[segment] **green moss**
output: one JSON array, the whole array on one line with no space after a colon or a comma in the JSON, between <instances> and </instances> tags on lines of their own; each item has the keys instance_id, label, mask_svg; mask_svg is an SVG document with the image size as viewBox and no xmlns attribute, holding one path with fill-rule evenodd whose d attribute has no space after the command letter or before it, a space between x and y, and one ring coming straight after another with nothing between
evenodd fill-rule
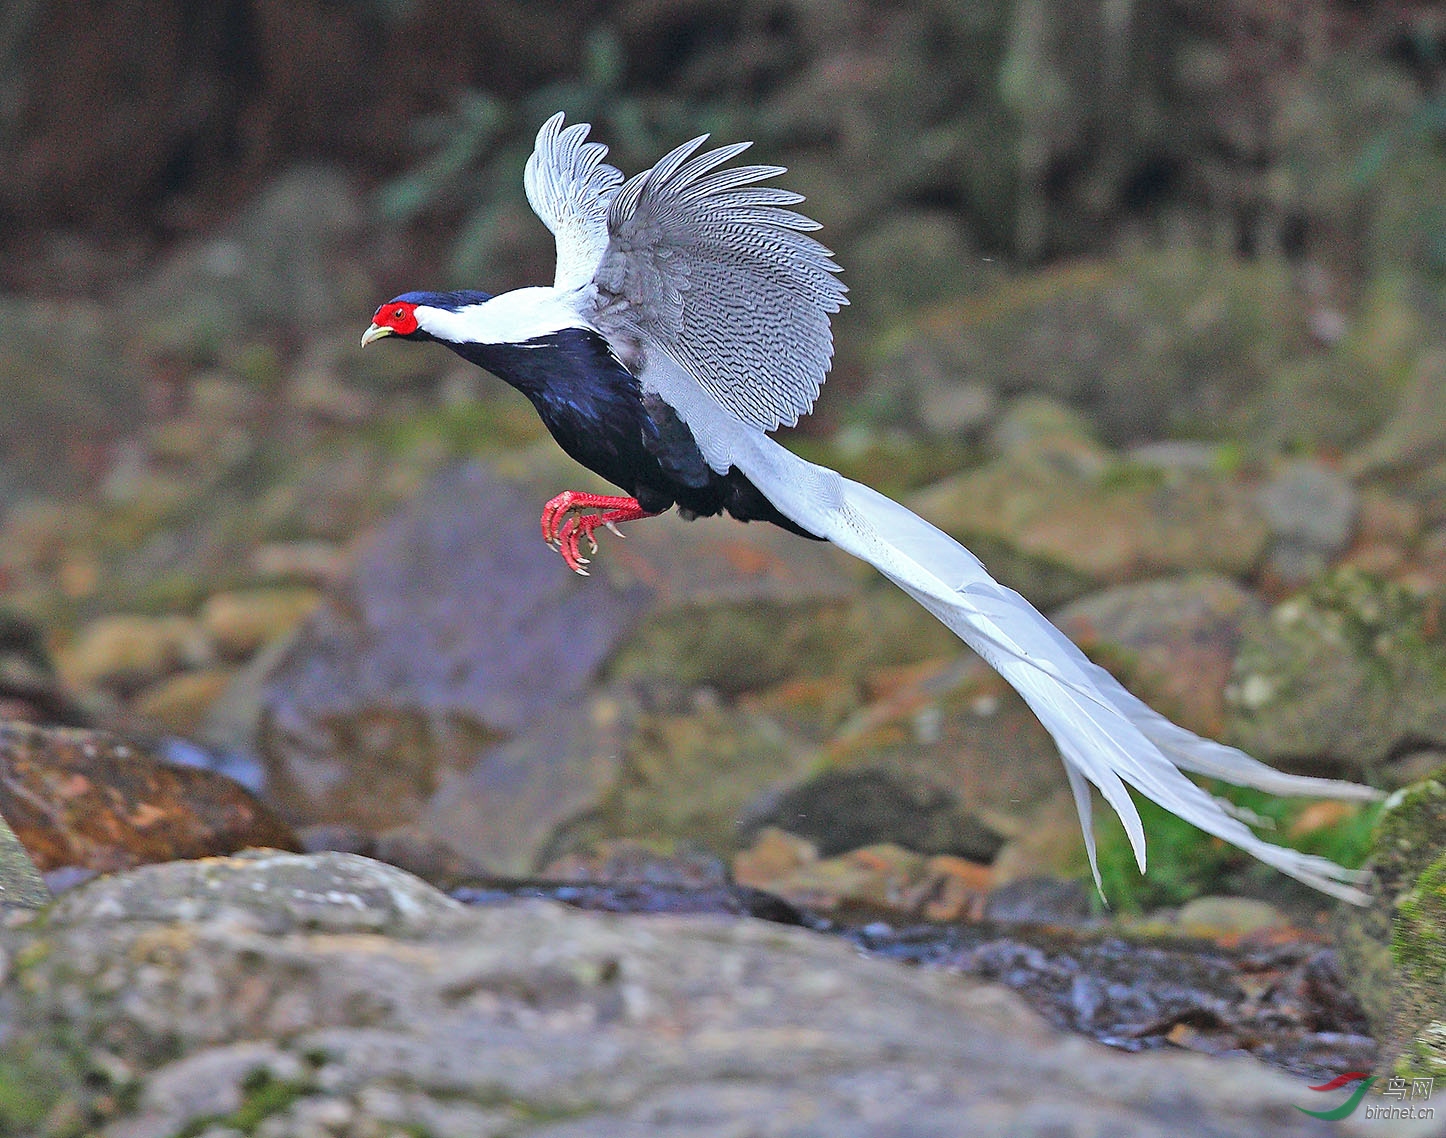
<instances>
[{"instance_id":1,"label":"green moss","mask_svg":"<svg viewBox=\"0 0 1446 1138\"><path fill-rule=\"evenodd\" d=\"M1399 934L1396 939L1398 964L1403 967L1429 966L1438 971L1446 968L1446 853L1442 853L1420 876L1414 889L1399 900L1397 930L1408 930L1416 935L1411 939L1415 946L1408 954L1402 947L1406 943Z\"/></svg>"},{"instance_id":2,"label":"green moss","mask_svg":"<svg viewBox=\"0 0 1446 1138\"><path fill-rule=\"evenodd\" d=\"M1422 835L1446 825L1446 783L1437 778L1429 778L1393 793L1387 800L1385 809L1380 816L1374 840L1376 859L1395 859L1406 853L1412 854L1409 865L1393 866L1393 873L1399 879L1421 872L1426 867L1421 862Z\"/></svg>"},{"instance_id":3,"label":"green moss","mask_svg":"<svg viewBox=\"0 0 1446 1138\"><path fill-rule=\"evenodd\" d=\"M1125 461L1116 461L1109 464L1100 476L1098 485L1101 492L1128 492L1153 489L1168 484L1171 473L1158 465Z\"/></svg>"},{"instance_id":4,"label":"green moss","mask_svg":"<svg viewBox=\"0 0 1446 1138\"><path fill-rule=\"evenodd\" d=\"M1280 876L1239 849L1210 835L1149 800L1135 796L1147 841L1148 874L1141 876L1123 826L1112 810L1097 811L1095 827L1102 884L1110 906L1127 913L1180 904L1202 894L1269 888ZM1206 790L1225 797L1275 825L1261 832L1268 840L1322 856L1347 866L1359 866L1369 853L1379 807L1370 806L1332 826L1315 829L1295 840L1287 836L1292 824L1308 805L1306 801L1280 798L1258 791L1207 783Z\"/></svg>"},{"instance_id":5,"label":"green moss","mask_svg":"<svg viewBox=\"0 0 1446 1138\"><path fill-rule=\"evenodd\" d=\"M1404 1048L1392 1069L1393 1074L1406 1078L1423 1078L1446 1079L1446 1020L1438 1019L1427 1023Z\"/></svg>"},{"instance_id":6,"label":"green moss","mask_svg":"<svg viewBox=\"0 0 1446 1138\"><path fill-rule=\"evenodd\" d=\"M0 1059L0 1134L15 1134L38 1133L40 1125L49 1115L55 1104L53 1088L46 1083L37 1082L34 1071L23 1065Z\"/></svg>"},{"instance_id":7,"label":"green moss","mask_svg":"<svg viewBox=\"0 0 1446 1138\"><path fill-rule=\"evenodd\" d=\"M1401 586L1349 567L1329 572L1307 590L1276 605L1267 624L1247 631L1236 658L1234 680L1227 695L1230 717L1227 734L1236 745L1267 760L1285 756L1316 756L1365 767L1387 761L1402 745L1419 745L1446 738L1446 644L1431 606Z\"/></svg>"},{"instance_id":8,"label":"green moss","mask_svg":"<svg viewBox=\"0 0 1446 1138\"><path fill-rule=\"evenodd\" d=\"M315 1085L309 1081L278 1079L266 1068L258 1068L247 1076L242 1083L243 1101L237 1109L229 1114L208 1116L193 1119L177 1132L175 1138L193 1138L215 1127L234 1129L249 1135L265 1120L284 1111L299 1099L315 1091Z\"/></svg>"},{"instance_id":9,"label":"green moss","mask_svg":"<svg viewBox=\"0 0 1446 1138\"><path fill-rule=\"evenodd\" d=\"M1378 678L1391 679L1402 666L1425 669L1436 682L1446 686L1446 646L1438 635L1433 635L1433 624L1424 601L1402 585L1382 579L1348 566L1325 576L1308 591L1307 601L1342 635L1359 659L1376 662Z\"/></svg>"},{"instance_id":10,"label":"green moss","mask_svg":"<svg viewBox=\"0 0 1446 1138\"><path fill-rule=\"evenodd\" d=\"M1446 853L1442 853L1420 874L1412 888L1399 897L1392 927L1392 957L1397 980L1422 993L1446 993Z\"/></svg>"}]
</instances>

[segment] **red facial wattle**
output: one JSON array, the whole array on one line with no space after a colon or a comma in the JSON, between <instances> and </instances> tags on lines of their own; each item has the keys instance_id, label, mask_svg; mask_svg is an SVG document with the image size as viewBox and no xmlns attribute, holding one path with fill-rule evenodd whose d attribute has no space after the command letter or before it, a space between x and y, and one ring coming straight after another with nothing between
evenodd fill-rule
<instances>
[{"instance_id":1,"label":"red facial wattle","mask_svg":"<svg viewBox=\"0 0 1446 1138\"><path fill-rule=\"evenodd\" d=\"M401 337L418 331L418 323L415 312L416 304L394 301L379 307L372 321L378 327L388 329Z\"/></svg>"}]
</instances>

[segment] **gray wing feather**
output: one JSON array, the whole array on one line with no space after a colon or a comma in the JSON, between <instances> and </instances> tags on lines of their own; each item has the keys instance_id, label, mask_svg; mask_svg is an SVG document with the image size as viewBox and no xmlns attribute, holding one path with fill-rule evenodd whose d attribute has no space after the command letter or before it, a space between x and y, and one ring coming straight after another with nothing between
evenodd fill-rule
<instances>
[{"instance_id":1,"label":"gray wing feather","mask_svg":"<svg viewBox=\"0 0 1446 1138\"><path fill-rule=\"evenodd\" d=\"M720 147L694 156L707 135L683 144L609 195L606 222L610 240L595 273L598 326L604 331L665 353L686 369L698 384L740 421L765 430L792 423L812 409L834 353L829 318L847 299L829 250L805 233L818 224L786 207L803 201L800 194L754 184L785 172L783 167L758 165L716 170L748 147L748 142Z\"/></svg>"},{"instance_id":2,"label":"gray wing feather","mask_svg":"<svg viewBox=\"0 0 1446 1138\"><path fill-rule=\"evenodd\" d=\"M534 151L524 169L524 186L529 203L555 237L557 248L555 287L568 291L588 285L609 244L608 202L624 178L620 171L603 161L609 149L601 143L585 141L591 126L582 122L563 129L564 115L560 112L547 120L538 134Z\"/></svg>"}]
</instances>

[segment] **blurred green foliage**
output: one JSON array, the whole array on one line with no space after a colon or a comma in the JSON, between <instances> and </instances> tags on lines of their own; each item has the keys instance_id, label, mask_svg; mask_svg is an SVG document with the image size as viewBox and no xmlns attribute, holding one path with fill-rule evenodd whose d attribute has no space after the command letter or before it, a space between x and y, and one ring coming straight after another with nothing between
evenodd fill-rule
<instances>
[{"instance_id":1,"label":"blurred green foliage","mask_svg":"<svg viewBox=\"0 0 1446 1138\"><path fill-rule=\"evenodd\" d=\"M1104 893L1110 906L1119 912L1134 913L1177 905L1203 894L1222 893L1278 894L1283 880L1278 872L1185 821L1155 803L1135 795L1147 842L1148 875L1140 875L1125 829L1113 811L1097 812L1095 824L1099 867ZM1310 802L1284 798L1218 783L1205 783L1207 790L1247 810L1265 823L1255 827L1268 841L1318 855L1352 868L1361 865L1369 855L1379 804L1365 806L1344 820L1292 837L1291 830Z\"/></svg>"},{"instance_id":2,"label":"blurred green foliage","mask_svg":"<svg viewBox=\"0 0 1446 1138\"><path fill-rule=\"evenodd\" d=\"M595 138L606 138L618 157L656 156L686 138L705 132L729 136L743 129L742 108L642 93L625 85L627 68L620 39L604 24L587 32L582 66L576 76L537 88L510 103L478 90L464 92L450 110L422 121L414 131L423 157L404 174L381 187L374 202L378 212L388 223L409 223L431 209L461 207L466 213L455 238L449 271L458 285L486 280L509 215L524 203L521 174L539 125L559 108L567 109L569 120L593 122Z\"/></svg>"}]
</instances>

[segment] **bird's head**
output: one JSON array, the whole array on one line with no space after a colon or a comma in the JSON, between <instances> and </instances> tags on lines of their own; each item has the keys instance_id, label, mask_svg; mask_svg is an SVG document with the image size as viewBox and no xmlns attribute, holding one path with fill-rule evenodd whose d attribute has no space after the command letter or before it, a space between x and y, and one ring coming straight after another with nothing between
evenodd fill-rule
<instances>
[{"instance_id":1,"label":"bird's head","mask_svg":"<svg viewBox=\"0 0 1446 1138\"><path fill-rule=\"evenodd\" d=\"M451 340L449 318L464 310L485 304L491 298L490 294L478 291L458 291L454 292L409 292L396 297L379 307L361 340L362 347L384 337L393 336L413 340Z\"/></svg>"}]
</instances>

